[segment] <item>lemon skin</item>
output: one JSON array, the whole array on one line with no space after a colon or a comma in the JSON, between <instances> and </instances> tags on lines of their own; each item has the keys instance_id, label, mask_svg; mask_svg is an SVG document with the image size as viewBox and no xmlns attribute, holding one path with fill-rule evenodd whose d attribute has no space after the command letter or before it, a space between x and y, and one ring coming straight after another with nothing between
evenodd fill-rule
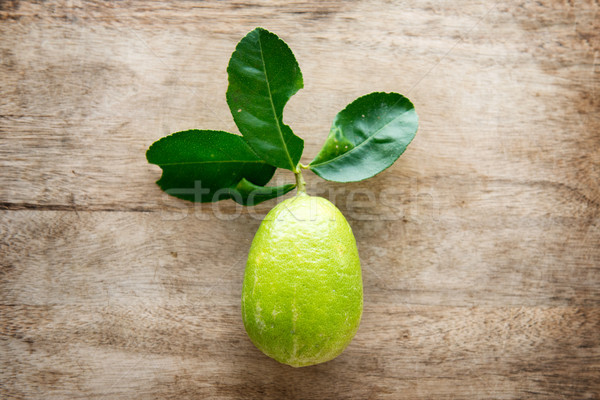
<instances>
[{"instance_id":1,"label":"lemon skin","mask_svg":"<svg viewBox=\"0 0 600 400\"><path fill-rule=\"evenodd\" d=\"M259 227L251 246L245 272L242 294L242 315L245 328L253 344L268 356L282 363L297 367L312 365L328 361L340 355L353 338L359 327L363 305L363 289L360 263L355 239L350 226L337 207L324 198L300 194L275 206L267 215Z\"/></svg>"}]
</instances>

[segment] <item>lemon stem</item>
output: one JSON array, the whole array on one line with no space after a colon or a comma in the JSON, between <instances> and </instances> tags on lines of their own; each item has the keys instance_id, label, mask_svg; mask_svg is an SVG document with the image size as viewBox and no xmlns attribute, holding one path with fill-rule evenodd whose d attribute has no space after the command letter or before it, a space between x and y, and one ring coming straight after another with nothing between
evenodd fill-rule
<instances>
[{"instance_id":1,"label":"lemon stem","mask_svg":"<svg viewBox=\"0 0 600 400\"><path fill-rule=\"evenodd\" d=\"M301 170L302 165L300 164L299 164L294 172L295 174L297 190L297 194L306 194L306 184L303 178Z\"/></svg>"}]
</instances>

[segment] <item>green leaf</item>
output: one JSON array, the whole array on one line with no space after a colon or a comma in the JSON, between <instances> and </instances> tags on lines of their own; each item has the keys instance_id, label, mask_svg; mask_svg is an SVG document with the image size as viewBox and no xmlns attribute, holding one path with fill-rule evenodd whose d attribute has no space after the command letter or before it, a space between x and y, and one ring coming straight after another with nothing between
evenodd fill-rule
<instances>
[{"instance_id":1,"label":"green leaf","mask_svg":"<svg viewBox=\"0 0 600 400\"><path fill-rule=\"evenodd\" d=\"M259 156L272 165L294 171L303 152L304 141L293 133L290 127L283 123L282 115L285 104L303 85L302 75L296 59L287 44L272 33L262 28L257 28L245 36L238 44L231 58L227 69L229 80L227 95L227 102L235 122L244 138Z\"/></svg>"},{"instance_id":2,"label":"green leaf","mask_svg":"<svg viewBox=\"0 0 600 400\"><path fill-rule=\"evenodd\" d=\"M328 137L320 152L310 165L310 169L324 179L339 182L352 182L367 179L381 172L393 164L405 150L414 137L418 127L418 117L412 103L405 97L397 93L389 93L375 92L356 99L335 117Z\"/></svg>"},{"instance_id":3,"label":"green leaf","mask_svg":"<svg viewBox=\"0 0 600 400\"><path fill-rule=\"evenodd\" d=\"M237 202L243 205L250 206L255 205L287 193L297 186L294 184L287 184L275 187L269 187L259 186L252 183L245 179L242 179L232 191L232 198Z\"/></svg>"},{"instance_id":4,"label":"green leaf","mask_svg":"<svg viewBox=\"0 0 600 400\"><path fill-rule=\"evenodd\" d=\"M275 168L259 158L240 136L221 131L199 130L189 130L172 134L157 141L148 149L146 156L149 163L159 165L164 171L157 183L166 193L182 199L198 202L210 202L232 198L242 204L249 203L248 198L255 204L284 193L292 189L267 188L263 187L273 176ZM256 194L252 196L248 188L251 181Z\"/></svg>"}]
</instances>

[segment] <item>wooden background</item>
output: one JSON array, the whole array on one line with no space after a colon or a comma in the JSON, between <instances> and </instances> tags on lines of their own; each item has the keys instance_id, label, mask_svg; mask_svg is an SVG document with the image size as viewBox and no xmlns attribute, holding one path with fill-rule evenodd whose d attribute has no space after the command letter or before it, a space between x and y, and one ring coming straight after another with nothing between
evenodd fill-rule
<instances>
[{"instance_id":1,"label":"wooden background","mask_svg":"<svg viewBox=\"0 0 600 400\"><path fill-rule=\"evenodd\" d=\"M1 0L0 15L0 398L5 399L493 399L600 399L600 4L596 1L483 1L479 0L391 1L17 1ZM161 171L145 161L145 149L155 140L171 132L195 127L236 131L225 100L227 62L239 38L258 25L278 33L292 48L304 73L305 87L287 105L285 119L306 142L304 163L317 154L335 114L356 97L377 90L408 94L420 115L420 131L404 156L391 168L369 181L345 185L328 183L308 172L309 191L332 199L347 216L357 237L365 282L364 320L355 339L341 357L320 366L296 369L275 363L253 347L241 324L240 297L245 258L255 230L274 201L246 210L230 202L199 206L167 197L154 184ZM291 181L290 174L280 173L273 183Z\"/></svg>"}]
</instances>

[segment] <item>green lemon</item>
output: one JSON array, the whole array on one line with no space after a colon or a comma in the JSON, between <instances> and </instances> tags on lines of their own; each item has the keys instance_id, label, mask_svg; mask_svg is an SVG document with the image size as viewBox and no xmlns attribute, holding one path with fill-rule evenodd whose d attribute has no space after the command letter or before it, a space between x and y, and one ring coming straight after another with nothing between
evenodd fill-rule
<instances>
[{"instance_id":1,"label":"green lemon","mask_svg":"<svg viewBox=\"0 0 600 400\"><path fill-rule=\"evenodd\" d=\"M267 355L282 363L297 367L321 363L337 357L350 342L358 329L362 313L363 293L360 263L355 239L350 226L340 211L330 202L323 198L301 194L280 203L269 212L260 226L252 243L245 272L242 295L242 315L246 331L254 345Z\"/></svg>"}]
</instances>

